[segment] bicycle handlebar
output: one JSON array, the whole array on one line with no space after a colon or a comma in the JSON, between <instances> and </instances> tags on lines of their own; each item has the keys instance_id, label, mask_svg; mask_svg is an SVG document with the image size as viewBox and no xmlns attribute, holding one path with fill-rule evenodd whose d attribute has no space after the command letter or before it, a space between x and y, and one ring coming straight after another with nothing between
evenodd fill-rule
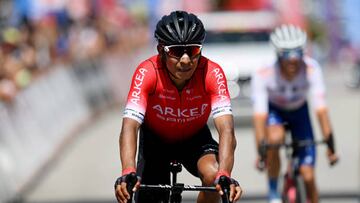
<instances>
[{"instance_id":1,"label":"bicycle handlebar","mask_svg":"<svg viewBox=\"0 0 360 203\"><path fill-rule=\"evenodd\" d=\"M180 189L183 191L202 191L215 192L217 191L215 187L209 187L193 185L186 185L178 183L174 185L163 184L155 185L151 185L141 184L139 189L142 190L166 191L171 191L175 189Z\"/></svg>"},{"instance_id":2,"label":"bicycle handlebar","mask_svg":"<svg viewBox=\"0 0 360 203\"><path fill-rule=\"evenodd\" d=\"M259 170L263 171L265 169L266 165L265 161L266 159L266 153L268 149L278 149L282 147L288 148L292 148L295 149L310 146L323 144L327 144L325 140L315 140L317 141L311 140L297 140L299 141L294 141L290 143L271 144L264 142L260 143L259 152L260 158L259 162L257 166ZM330 164L333 165L333 163Z\"/></svg>"},{"instance_id":3,"label":"bicycle handlebar","mask_svg":"<svg viewBox=\"0 0 360 203\"><path fill-rule=\"evenodd\" d=\"M273 144L263 143L263 147L265 147L265 149L272 148L279 148L283 147L288 148L298 148L310 146L324 144L326 144L326 141L322 140L315 141L313 140L299 140L301 141L296 141L289 143Z\"/></svg>"},{"instance_id":4,"label":"bicycle handlebar","mask_svg":"<svg viewBox=\"0 0 360 203\"><path fill-rule=\"evenodd\" d=\"M165 184L152 185L140 184L139 190L143 190L164 191L168 191L174 194L180 194L184 191L200 191L213 192L217 192L217 190L215 186L206 186L190 185L186 185L182 183L178 183L176 182L171 185ZM219 180L219 183L224 193L221 197L223 203L233 203L229 201L230 187L231 181L225 176L221 176ZM132 190L136 183L137 183L138 179L137 175L134 173L130 173L126 178L127 188L127 190L130 194L132 200L133 193ZM177 172L181 171L181 169L177 163L172 163L173 169L177 171L172 171L173 175L177 176L176 175ZM176 181L176 177L174 180Z\"/></svg>"},{"instance_id":5,"label":"bicycle handlebar","mask_svg":"<svg viewBox=\"0 0 360 203\"><path fill-rule=\"evenodd\" d=\"M217 191L216 187L212 186L206 186L190 185L186 185L181 183L177 183L173 185L164 184L152 185L140 184L139 190L143 190L162 191L171 191L169 192L177 191L181 191L179 192L186 191L200 191L213 192L217 192ZM222 188L224 193L221 198L223 203L233 203L229 201L229 197L230 187L224 188Z\"/></svg>"}]
</instances>

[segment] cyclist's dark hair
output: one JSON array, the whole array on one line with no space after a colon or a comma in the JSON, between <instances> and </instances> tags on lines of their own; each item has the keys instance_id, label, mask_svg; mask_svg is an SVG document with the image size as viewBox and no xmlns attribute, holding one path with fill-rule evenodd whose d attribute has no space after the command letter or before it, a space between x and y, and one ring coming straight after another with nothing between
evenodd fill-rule
<instances>
[{"instance_id":1,"label":"cyclist's dark hair","mask_svg":"<svg viewBox=\"0 0 360 203\"><path fill-rule=\"evenodd\" d=\"M161 44L169 45L176 44L189 44L193 43L196 44L200 44L204 41L205 37L205 30L203 25L200 19L195 15L191 13L188 13L184 11L173 11L168 15L164 15L161 20L157 23L155 32L154 34L160 45Z\"/></svg>"}]
</instances>

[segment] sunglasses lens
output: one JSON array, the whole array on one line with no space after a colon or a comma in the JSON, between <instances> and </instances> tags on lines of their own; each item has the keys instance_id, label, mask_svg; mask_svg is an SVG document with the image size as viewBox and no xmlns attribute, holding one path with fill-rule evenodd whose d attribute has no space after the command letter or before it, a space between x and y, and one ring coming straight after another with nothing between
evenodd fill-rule
<instances>
[{"instance_id":1,"label":"sunglasses lens","mask_svg":"<svg viewBox=\"0 0 360 203\"><path fill-rule=\"evenodd\" d=\"M191 46L187 47L187 52L191 58L192 57L195 56L201 53L201 46Z\"/></svg>"},{"instance_id":2,"label":"sunglasses lens","mask_svg":"<svg viewBox=\"0 0 360 203\"><path fill-rule=\"evenodd\" d=\"M168 49L167 53L171 56L178 58L180 58L186 53L191 57L195 56L201 53L201 46L195 45L191 45L193 46L174 46L168 47Z\"/></svg>"},{"instance_id":3,"label":"sunglasses lens","mask_svg":"<svg viewBox=\"0 0 360 203\"><path fill-rule=\"evenodd\" d=\"M299 49L297 50L284 51L280 53L279 52L279 57L284 60L297 59L301 59L303 56L303 51Z\"/></svg>"},{"instance_id":4,"label":"sunglasses lens","mask_svg":"<svg viewBox=\"0 0 360 203\"><path fill-rule=\"evenodd\" d=\"M172 46L174 47L169 47L168 52L169 55L177 58L183 57L182 56L185 52L185 47L183 46Z\"/></svg>"}]
</instances>

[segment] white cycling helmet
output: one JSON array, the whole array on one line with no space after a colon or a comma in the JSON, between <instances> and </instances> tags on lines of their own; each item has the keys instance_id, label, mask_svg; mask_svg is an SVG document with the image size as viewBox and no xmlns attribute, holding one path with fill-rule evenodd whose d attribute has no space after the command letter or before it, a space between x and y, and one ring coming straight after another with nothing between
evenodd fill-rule
<instances>
[{"instance_id":1,"label":"white cycling helmet","mask_svg":"<svg viewBox=\"0 0 360 203\"><path fill-rule=\"evenodd\" d=\"M271 34L270 37L271 42L274 46L276 48L277 52L287 51L295 49L301 49L301 50L305 48L307 37L306 33L300 28L296 26L292 25L282 25L274 30Z\"/></svg>"}]
</instances>

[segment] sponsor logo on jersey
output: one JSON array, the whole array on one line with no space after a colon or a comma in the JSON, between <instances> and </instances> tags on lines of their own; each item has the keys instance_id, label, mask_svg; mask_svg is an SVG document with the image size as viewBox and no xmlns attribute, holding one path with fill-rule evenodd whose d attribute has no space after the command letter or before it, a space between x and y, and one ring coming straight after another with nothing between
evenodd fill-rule
<instances>
[{"instance_id":1,"label":"sponsor logo on jersey","mask_svg":"<svg viewBox=\"0 0 360 203\"><path fill-rule=\"evenodd\" d=\"M165 93L173 94L177 92L174 91L176 90L166 89L161 90Z\"/></svg>"},{"instance_id":2,"label":"sponsor logo on jersey","mask_svg":"<svg viewBox=\"0 0 360 203\"><path fill-rule=\"evenodd\" d=\"M177 122L181 122L190 121L202 116L205 115L206 111L209 107L209 104L201 104L200 106L192 108L184 108L186 109L179 108L175 108L167 106L162 106L159 104L152 106L152 109L156 110L158 112L157 117L163 120Z\"/></svg>"},{"instance_id":3,"label":"sponsor logo on jersey","mask_svg":"<svg viewBox=\"0 0 360 203\"><path fill-rule=\"evenodd\" d=\"M228 99L227 92L225 76L224 75L220 69L221 68L215 68L213 71L215 75L216 79L217 86L218 90L219 98L220 96L220 101L223 101Z\"/></svg>"},{"instance_id":4,"label":"sponsor logo on jersey","mask_svg":"<svg viewBox=\"0 0 360 203\"><path fill-rule=\"evenodd\" d=\"M196 99L201 99L204 97L201 95L196 95L194 96L185 98L187 99L185 100L192 101Z\"/></svg>"},{"instance_id":5,"label":"sponsor logo on jersey","mask_svg":"<svg viewBox=\"0 0 360 203\"><path fill-rule=\"evenodd\" d=\"M131 93L130 101L134 104L138 106L139 104L140 99L141 89L145 75L148 70L147 70L144 68L140 68L137 72L135 76L134 81L133 89Z\"/></svg>"},{"instance_id":6,"label":"sponsor logo on jersey","mask_svg":"<svg viewBox=\"0 0 360 203\"><path fill-rule=\"evenodd\" d=\"M160 100L161 99L163 99L172 100L172 101L176 100L176 98L172 96L162 94L161 92L159 95Z\"/></svg>"},{"instance_id":7,"label":"sponsor logo on jersey","mask_svg":"<svg viewBox=\"0 0 360 203\"><path fill-rule=\"evenodd\" d=\"M229 106L220 106L213 109L212 108L212 113L213 117L215 117L219 114L223 114L224 113L228 114L232 114L232 110L231 105L227 105Z\"/></svg>"},{"instance_id":8,"label":"sponsor logo on jersey","mask_svg":"<svg viewBox=\"0 0 360 203\"><path fill-rule=\"evenodd\" d=\"M140 121L142 123L144 119L144 114L140 112L130 108L125 108L124 115L124 117L132 118L132 119Z\"/></svg>"}]
</instances>

